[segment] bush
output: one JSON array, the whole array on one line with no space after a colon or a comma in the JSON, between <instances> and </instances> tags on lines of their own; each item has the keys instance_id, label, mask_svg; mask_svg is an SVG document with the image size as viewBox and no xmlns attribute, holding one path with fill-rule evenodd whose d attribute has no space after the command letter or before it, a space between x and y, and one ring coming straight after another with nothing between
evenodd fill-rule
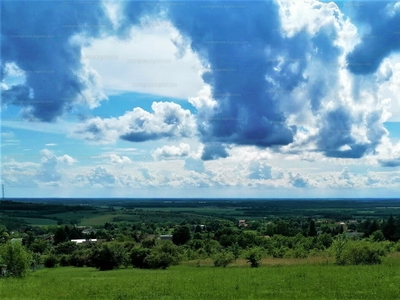
<instances>
[{"instance_id":1,"label":"bush","mask_svg":"<svg viewBox=\"0 0 400 300\"><path fill-rule=\"evenodd\" d=\"M227 251L223 251L221 252L215 256L214 262L214 266L219 267L226 267L226 266L234 261L235 257L233 253Z\"/></svg>"},{"instance_id":2,"label":"bush","mask_svg":"<svg viewBox=\"0 0 400 300\"><path fill-rule=\"evenodd\" d=\"M7 276L18 277L23 277L27 274L30 267L31 259L30 255L20 243L14 243L8 242L0 248L0 253L1 263L7 265Z\"/></svg>"},{"instance_id":3,"label":"bush","mask_svg":"<svg viewBox=\"0 0 400 300\"><path fill-rule=\"evenodd\" d=\"M346 244L341 253L336 259L336 263L342 265L349 265L372 264L380 264L382 260L382 257L386 255L387 251L383 246L377 243L373 243L366 241L354 241Z\"/></svg>"},{"instance_id":4,"label":"bush","mask_svg":"<svg viewBox=\"0 0 400 300\"><path fill-rule=\"evenodd\" d=\"M47 268L52 268L56 266L57 262L57 258L54 255L51 255L47 256L44 260L44 266Z\"/></svg>"},{"instance_id":5,"label":"bush","mask_svg":"<svg viewBox=\"0 0 400 300\"><path fill-rule=\"evenodd\" d=\"M68 255L62 255L60 258L59 262L60 266L65 267L65 266L69 266L71 265L70 262L70 256Z\"/></svg>"},{"instance_id":6,"label":"bush","mask_svg":"<svg viewBox=\"0 0 400 300\"><path fill-rule=\"evenodd\" d=\"M144 262L150 267L148 268L159 269L157 268L165 269L167 268L174 263L175 260L173 256L168 253L162 252L154 252L152 251L144 260Z\"/></svg>"},{"instance_id":7,"label":"bush","mask_svg":"<svg viewBox=\"0 0 400 300\"><path fill-rule=\"evenodd\" d=\"M91 266L90 259L90 253L86 252L88 251L81 250L77 250L72 253L68 261L69 265L77 267L82 267L86 265L89 266Z\"/></svg>"},{"instance_id":8,"label":"bush","mask_svg":"<svg viewBox=\"0 0 400 300\"><path fill-rule=\"evenodd\" d=\"M95 248L90 256L90 260L93 267L97 268L101 271L110 270L117 268L122 264L122 259L123 255L120 251L122 248L106 244L102 244L101 246Z\"/></svg>"},{"instance_id":9,"label":"bush","mask_svg":"<svg viewBox=\"0 0 400 300\"><path fill-rule=\"evenodd\" d=\"M131 262L134 268L149 268L149 266L147 262L145 262L145 258L149 255L151 250L147 248L139 247L134 247L131 252L130 257L131 258Z\"/></svg>"},{"instance_id":10,"label":"bush","mask_svg":"<svg viewBox=\"0 0 400 300\"><path fill-rule=\"evenodd\" d=\"M260 261L262 257L262 253L260 248L256 247L249 249L248 251L245 256L245 257L251 265L251 267L258 267L259 265L259 261Z\"/></svg>"}]
</instances>

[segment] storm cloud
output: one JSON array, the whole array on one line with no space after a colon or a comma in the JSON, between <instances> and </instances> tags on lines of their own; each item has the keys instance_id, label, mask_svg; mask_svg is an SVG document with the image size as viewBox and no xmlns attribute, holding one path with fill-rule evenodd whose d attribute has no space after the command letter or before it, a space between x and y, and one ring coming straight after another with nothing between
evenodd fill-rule
<instances>
[{"instance_id":1,"label":"storm cloud","mask_svg":"<svg viewBox=\"0 0 400 300\"><path fill-rule=\"evenodd\" d=\"M361 43L357 45L353 51L347 57L348 67L350 71L356 74L370 74L376 71L384 58L390 54L400 50L400 3L391 1L364 1L360 2L356 2L347 6L350 8L352 20L362 26L367 26L370 30L361 35Z\"/></svg>"}]
</instances>

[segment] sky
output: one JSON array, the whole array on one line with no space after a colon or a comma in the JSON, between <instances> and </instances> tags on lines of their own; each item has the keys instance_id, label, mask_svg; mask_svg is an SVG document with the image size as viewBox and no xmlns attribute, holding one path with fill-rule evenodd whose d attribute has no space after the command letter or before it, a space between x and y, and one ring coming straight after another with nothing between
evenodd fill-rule
<instances>
[{"instance_id":1,"label":"sky","mask_svg":"<svg viewBox=\"0 0 400 300\"><path fill-rule=\"evenodd\" d=\"M318 1L314 0L220 1L12 1L6 0L1 2L1 180L7 198L18 197L217 198L326 198L399 197L400 185L400 1Z\"/></svg>"}]
</instances>

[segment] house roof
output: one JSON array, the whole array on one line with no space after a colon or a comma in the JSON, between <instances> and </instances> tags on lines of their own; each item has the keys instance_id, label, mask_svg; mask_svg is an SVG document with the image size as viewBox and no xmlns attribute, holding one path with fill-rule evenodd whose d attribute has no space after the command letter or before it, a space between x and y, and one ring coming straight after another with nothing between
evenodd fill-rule
<instances>
[{"instance_id":1,"label":"house roof","mask_svg":"<svg viewBox=\"0 0 400 300\"><path fill-rule=\"evenodd\" d=\"M97 242L97 239L87 239L89 240L85 239L71 239L71 242L75 242L75 243L79 244L87 242Z\"/></svg>"}]
</instances>

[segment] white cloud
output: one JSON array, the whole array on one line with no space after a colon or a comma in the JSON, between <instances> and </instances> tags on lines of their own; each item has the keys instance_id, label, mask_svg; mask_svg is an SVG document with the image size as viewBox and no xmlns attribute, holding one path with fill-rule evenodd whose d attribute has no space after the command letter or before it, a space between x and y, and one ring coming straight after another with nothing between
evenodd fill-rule
<instances>
[{"instance_id":1,"label":"white cloud","mask_svg":"<svg viewBox=\"0 0 400 300\"><path fill-rule=\"evenodd\" d=\"M77 125L71 134L71 136L83 139L89 142L101 144L115 143L117 139L121 138L128 141L139 142L164 138L189 137L194 135L197 131L194 117L189 110L184 110L177 103L163 102L153 102L152 109L154 113L150 113L138 107L117 118L110 118L102 119L98 117L90 119L82 123Z\"/></svg>"},{"instance_id":2,"label":"white cloud","mask_svg":"<svg viewBox=\"0 0 400 300\"><path fill-rule=\"evenodd\" d=\"M180 34L168 21L144 18L141 24L131 28L130 39L121 40L116 37L108 37L95 40L87 47L83 49L83 59L100 75L105 89L111 90L132 91L181 98L186 98L192 96L194 91L200 90L203 84L202 76L193 70L201 67L200 61L187 44L183 57L176 56L177 44L182 44ZM117 24L117 8L109 5L108 12L114 14L113 21Z\"/></svg>"},{"instance_id":3,"label":"white cloud","mask_svg":"<svg viewBox=\"0 0 400 300\"><path fill-rule=\"evenodd\" d=\"M169 146L167 145L157 149L153 151L152 155L155 160L168 159L175 159L179 158L186 157L190 154L190 145L186 143L181 143L177 146L173 146L175 145Z\"/></svg>"}]
</instances>

